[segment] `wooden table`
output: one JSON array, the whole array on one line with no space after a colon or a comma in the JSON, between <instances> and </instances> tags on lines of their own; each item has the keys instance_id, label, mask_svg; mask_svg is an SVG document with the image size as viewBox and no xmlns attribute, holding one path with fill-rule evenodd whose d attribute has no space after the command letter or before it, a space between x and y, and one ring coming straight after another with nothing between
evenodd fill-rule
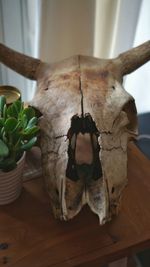
<instances>
[{"instance_id":1,"label":"wooden table","mask_svg":"<svg viewBox=\"0 0 150 267\"><path fill-rule=\"evenodd\" d=\"M48 267L52 266L59 267L69 267L73 266L92 267L99 267L104 264L129 255L136 252L144 249L150 247L150 161L132 144L129 148L129 160L128 173L129 183L124 192L122 209L118 217L113 218L113 220L105 225L100 227L98 223L98 218L92 213L88 207L83 208L79 215L69 222L61 222L54 219L51 213L49 203L49 199L45 193L43 184L41 178L25 182L23 191L21 197L12 204L0 207L0 243L4 243L4 247L0 249L0 266L19 267Z\"/></svg>"}]
</instances>

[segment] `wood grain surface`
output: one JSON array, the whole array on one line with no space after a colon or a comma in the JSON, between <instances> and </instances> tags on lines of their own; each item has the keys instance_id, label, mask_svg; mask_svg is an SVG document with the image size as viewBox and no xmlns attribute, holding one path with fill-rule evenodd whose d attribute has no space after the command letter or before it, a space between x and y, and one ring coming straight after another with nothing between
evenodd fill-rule
<instances>
[{"instance_id":1,"label":"wood grain surface","mask_svg":"<svg viewBox=\"0 0 150 267\"><path fill-rule=\"evenodd\" d=\"M43 183L41 178L36 179L25 182L22 194L20 198L12 204L0 207L0 266L17 267L48 267L52 266L59 267L69 267L73 266L92 267L99 267L102 265L126 256L146 248L150 247L150 161L138 150L134 144L131 144L128 150L129 158L128 175L129 183L124 192L123 197L122 209L118 217L114 217L112 221L103 226L99 226L97 216L92 213L88 207L83 208L79 215L69 222L63 222L55 220L50 210L49 199L45 191Z\"/></svg>"}]
</instances>

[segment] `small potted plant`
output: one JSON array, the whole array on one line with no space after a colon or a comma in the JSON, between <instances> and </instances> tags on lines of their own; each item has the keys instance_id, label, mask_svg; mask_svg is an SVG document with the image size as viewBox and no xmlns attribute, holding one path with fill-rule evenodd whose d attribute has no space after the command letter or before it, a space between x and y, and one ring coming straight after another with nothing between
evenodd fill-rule
<instances>
[{"instance_id":1,"label":"small potted plant","mask_svg":"<svg viewBox=\"0 0 150 267\"><path fill-rule=\"evenodd\" d=\"M23 101L17 100L7 107L6 100L5 96L0 96L0 205L9 203L13 201L20 195L22 187L22 177L24 165L25 157L25 151L29 150L36 144L37 140L37 136L39 129L37 125L38 120L32 107L24 107Z\"/></svg>"}]
</instances>

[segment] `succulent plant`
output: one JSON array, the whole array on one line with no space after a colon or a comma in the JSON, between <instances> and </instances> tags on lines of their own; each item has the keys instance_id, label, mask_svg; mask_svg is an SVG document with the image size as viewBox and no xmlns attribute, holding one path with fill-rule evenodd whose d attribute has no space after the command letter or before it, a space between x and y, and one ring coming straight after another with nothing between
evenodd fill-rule
<instances>
[{"instance_id":1,"label":"succulent plant","mask_svg":"<svg viewBox=\"0 0 150 267\"><path fill-rule=\"evenodd\" d=\"M37 125L38 119L35 114L35 110L31 107L24 107L24 103L20 100L15 101L11 105L7 106L6 103L6 96L0 96L0 170L5 171L9 171L13 169L17 166L17 162L22 156L24 151L30 150L37 142L37 136L39 129Z\"/></svg>"}]
</instances>

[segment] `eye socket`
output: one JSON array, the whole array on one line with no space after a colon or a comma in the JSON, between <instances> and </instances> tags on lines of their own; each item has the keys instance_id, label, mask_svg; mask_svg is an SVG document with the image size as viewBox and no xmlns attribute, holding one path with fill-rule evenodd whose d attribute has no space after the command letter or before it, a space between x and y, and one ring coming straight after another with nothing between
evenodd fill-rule
<instances>
[{"instance_id":1,"label":"eye socket","mask_svg":"<svg viewBox=\"0 0 150 267\"><path fill-rule=\"evenodd\" d=\"M115 190L114 186L113 188L112 186L111 193L113 194Z\"/></svg>"},{"instance_id":2,"label":"eye socket","mask_svg":"<svg viewBox=\"0 0 150 267\"><path fill-rule=\"evenodd\" d=\"M35 112L35 116L38 118L42 117L43 115L38 109L33 106L28 106L33 108Z\"/></svg>"},{"instance_id":3,"label":"eye socket","mask_svg":"<svg viewBox=\"0 0 150 267\"><path fill-rule=\"evenodd\" d=\"M137 110L136 108L134 99L129 100L125 105L124 104L123 111L126 112L129 122L128 126L127 124L127 129L130 131L137 132L137 121L138 123L137 114Z\"/></svg>"},{"instance_id":4,"label":"eye socket","mask_svg":"<svg viewBox=\"0 0 150 267\"><path fill-rule=\"evenodd\" d=\"M112 89L115 90L115 86L112 86Z\"/></svg>"}]
</instances>

